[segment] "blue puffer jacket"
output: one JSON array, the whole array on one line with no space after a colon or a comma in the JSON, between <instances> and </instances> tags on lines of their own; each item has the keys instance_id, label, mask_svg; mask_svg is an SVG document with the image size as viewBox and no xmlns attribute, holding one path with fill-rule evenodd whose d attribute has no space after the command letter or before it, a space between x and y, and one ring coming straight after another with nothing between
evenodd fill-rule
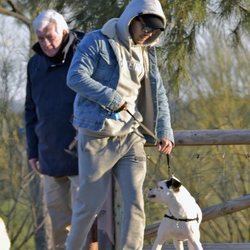
<instances>
[{"instance_id":1,"label":"blue puffer jacket","mask_svg":"<svg viewBox=\"0 0 250 250\"><path fill-rule=\"evenodd\" d=\"M77 158L70 155L64 151L76 135L76 132L71 123L75 93L66 86L66 77L68 69L76 47L83 34L78 32L71 32L68 38L64 43L58 54L53 58L48 58L42 51L38 43L34 45L33 49L36 53L30 60L28 64L28 72L25 107L25 118L28 158L38 158L40 165L42 174L53 176L70 176L78 174L78 169Z\"/></svg>"}]
</instances>

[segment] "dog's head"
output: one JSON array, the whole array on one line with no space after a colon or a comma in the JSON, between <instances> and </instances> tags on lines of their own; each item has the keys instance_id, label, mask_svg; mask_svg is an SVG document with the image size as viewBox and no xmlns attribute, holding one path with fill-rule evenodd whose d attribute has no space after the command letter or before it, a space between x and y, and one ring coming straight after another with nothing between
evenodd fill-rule
<instances>
[{"instance_id":1,"label":"dog's head","mask_svg":"<svg viewBox=\"0 0 250 250\"><path fill-rule=\"evenodd\" d=\"M175 193L179 192L179 190L181 186L181 182L174 176L172 176L169 180L165 180L159 181L157 187L149 190L148 194L148 198L153 201L166 204L167 206L172 198L173 198L174 194Z\"/></svg>"}]
</instances>

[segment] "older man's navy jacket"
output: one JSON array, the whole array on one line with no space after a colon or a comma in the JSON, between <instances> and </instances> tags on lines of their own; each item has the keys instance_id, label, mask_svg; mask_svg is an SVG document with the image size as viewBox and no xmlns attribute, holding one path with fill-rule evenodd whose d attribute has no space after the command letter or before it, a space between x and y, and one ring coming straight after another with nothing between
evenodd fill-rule
<instances>
[{"instance_id":1,"label":"older man's navy jacket","mask_svg":"<svg viewBox=\"0 0 250 250\"><path fill-rule=\"evenodd\" d=\"M73 54L77 45L83 34L81 33L70 32L68 38L64 41L60 50L55 57L51 58L47 57L42 51L38 43L33 46L35 54L29 61L28 66L28 71L25 106L25 119L27 146L28 159L37 158L40 164L41 173L50 176L70 176L78 174L78 169L77 158L72 156L64 151L69 145L76 135L76 131L72 125L71 121L73 112L73 105L75 94L66 84L66 78L68 69L70 65Z\"/></svg>"}]
</instances>

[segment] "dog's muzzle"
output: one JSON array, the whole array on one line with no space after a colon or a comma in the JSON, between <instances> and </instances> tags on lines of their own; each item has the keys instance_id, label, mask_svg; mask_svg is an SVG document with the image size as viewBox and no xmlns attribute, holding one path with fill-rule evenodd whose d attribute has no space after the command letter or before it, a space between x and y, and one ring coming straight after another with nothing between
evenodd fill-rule
<instances>
[{"instance_id":1,"label":"dog's muzzle","mask_svg":"<svg viewBox=\"0 0 250 250\"><path fill-rule=\"evenodd\" d=\"M153 190L153 189L150 188L148 193L147 194L147 198L152 199L156 197L156 195Z\"/></svg>"},{"instance_id":2,"label":"dog's muzzle","mask_svg":"<svg viewBox=\"0 0 250 250\"><path fill-rule=\"evenodd\" d=\"M157 196L154 194L148 194L148 198L155 198Z\"/></svg>"}]
</instances>

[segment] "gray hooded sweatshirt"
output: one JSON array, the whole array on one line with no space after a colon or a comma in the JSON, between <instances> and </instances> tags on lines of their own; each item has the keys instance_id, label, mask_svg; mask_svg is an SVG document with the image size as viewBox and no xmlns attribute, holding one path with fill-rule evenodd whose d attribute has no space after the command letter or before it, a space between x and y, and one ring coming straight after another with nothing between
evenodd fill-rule
<instances>
[{"instance_id":1,"label":"gray hooded sweatshirt","mask_svg":"<svg viewBox=\"0 0 250 250\"><path fill-rule=\"evenodd\" d=\"M147 47L155 45L158 41L158 37L151 37L150 42L144 45L135 45L129 32L129 26L131 22L136 16L144 14L153 14L159 16L163 21L166 26L166 20L161 5L158 0L132 0L119 18L114 18L108 21L102 28L101 32L109 38L112 47L116 55L118 63L119 63L120 71L119 81L117 86L117 90L122 97L124 102L126 101L128 105L128 110L134 114L138 120L142 121L142 117L137 108L138 98L142 82L143 79L144 88L148 89L147 100L150 103L147 107L147 121L153 121L153 107L150 88L150 85L148 77L148 70L149 68ZM122 135L130 132L139 126L128 113L123 111L116 115L115 119L108 119L105 123L105 127L102 131L102 135ZM146 122L153 131L153 123Z\"/></svg>"}]
</instances>

